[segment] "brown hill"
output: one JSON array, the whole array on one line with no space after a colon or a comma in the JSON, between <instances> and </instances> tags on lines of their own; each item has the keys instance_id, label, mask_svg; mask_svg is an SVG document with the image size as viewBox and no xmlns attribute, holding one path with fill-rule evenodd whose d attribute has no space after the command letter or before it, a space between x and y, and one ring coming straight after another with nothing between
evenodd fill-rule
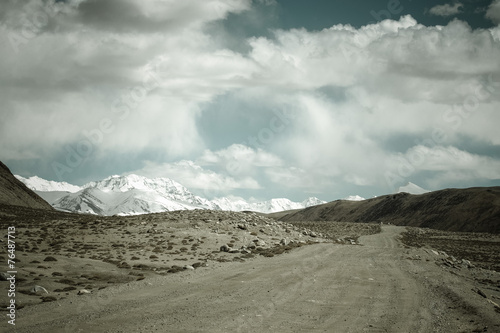
<instances>
[{"instance_id":1,"label":"brown hill","mask_svg":"<svg viewBox=\"0 0 500 333\"><path fill-rule=\"evenodd\" d=\"M419 195L413 195L406 193L392 194L357 202L353 201L339 200L293 212L279 218L283 221L327 221L350 222L380 222L406 226L425 227L443 230L454 231L483 232L500 233L500 187L480 187L464 189L447 189Z\"/></svg>"},{"instance_id":2,"label":"brown hill","mask_svg":"<svg viewBox=\"0 0 500 333\"><path fill-rule=\"evenodd\" d=\"M15 178L6 165L0 162L0 204L19 206L42 209L46 209L53 210L52 206L30 189L23 184L22 182Z\"/></svg>"}]
</instances>

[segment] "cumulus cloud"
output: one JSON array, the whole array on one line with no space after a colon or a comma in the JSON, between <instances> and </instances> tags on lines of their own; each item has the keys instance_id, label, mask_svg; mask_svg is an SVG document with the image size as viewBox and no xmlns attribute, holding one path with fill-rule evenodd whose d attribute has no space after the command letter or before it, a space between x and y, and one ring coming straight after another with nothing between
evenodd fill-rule
<instances>
[{"instance_id":1,"label":"cumulus cloud","mask_svg":"<svg viewBox=\"0 0 500 333\"><path fill-rule=\"evenodd\" d=\"M206 169L192 161L186 160L173 163L164 163L146 162L145 166L139 170L132 172L149 177L165 177L173 179L179 182L188 188L206 191L204 196L211 197L216 194L228 193L232 190L239 189L260 189L261 187L258 182L250 177L241 177L237 179L227 175L219 173Z\"/></svg>"},{"instance_id":2,"label":"cumulus cloud","mask_svg":"<svg viewBox=\"0 0 500 333\"><path fill-rule=\"evenodd\" d=\"M427 184L438 188L450 183L465 182L478 179L500 179L500 160L487 156L471 153L452 146L436 146L432 147L421 145L417 145L410 148L403 154L394 155L391 159L388 169L394 172L391 177L387 178L388 181L395 178L404 178L422 172L431 172L432 176L427 179Z\"/></svg>"},{"instance_id":3,"label":"cumulus cloud","mask_svg":"<svg viewBox=\"0 0 500 333\"><path fill-rule=\"evenodd\" d=\"M499 145L500 71L500 27L473 30L464 22L455 20L444 26L424 26L409 15L356 28L349 25L337 25L318 31L302 29L274 30L267 37L257 36L248 39L247 51L239 52L228 47L218 30L206 29L207 24L251 9L251 0L127 1L74 0L66 2L31 0L24 5L20 2L2 2L0 12L2 48L0 62L0 98L3 103L0 126L0 148L3 160L39 159L49 163L62 154L68 145L75 148L83 143L92 144L94 158L102 160L107 156L145 155L150 161L142 171L150 176L167 176L195 189L219 189L223 191L285 187L289 190L328 190L342 183L355 187L385 186L384 175L397 157L405 157L408 150L437 131L444 134L430 146L455 147L464 135L487 145ZM492 180L491 161L473 166L483 170L468 175ZM216 133L204 131L201 122L226 125L225 119L237 119ZM217 112L207 112L216 100L239 102L220 106ZM494 18L497 1L491 5L487 15ZM430 172L445 172L431 168L430 160L422 168ZM440 158L463 158L449 151ZM458 170L458 164L448 163L449 170ZM445 8L460 11L458 3ZM260 1L272 7L275 1ZM474 157L476 152L459 150Z\"/></svg>"},{"instance_id":4,"label":"cumulus cloud","mask_svg":"<svg viewBox=\"0 0 500 333\"><path fill-rule=\"evenodd\" d=\"M230 12L237 13L249 8L249 1L158 1L150 2L128 1L71 1L66 4L32 0L22 7L19 2L2 3L8 11L3 17L1 34L5 45L0 66L2 91L0 95L5 102L4 117L9 118L9 124L2 123L2 142L7 159L33 156L42 157L62 151L65 143L76 144L87 139L85 133L100 130L100 123L103 119L111 121L113 131L105 133L93 149L104 154L137 151L156 147L173 156L204 149L194 124L200 112L199 103L209 100L215 95L238 86L244 77L252 74L252 64L241 55L215 46L201 28L204 23L223 18ZM53 144L37 147L38 138L42 137Z\"/></svg>"},{"instance_id":5,"label":"cumulus cloud","mask_svg":"<svg viewBox=\"0 0 500 333\"><path fill-rule=\"evenodd\" d=\"M489 19L496 24L499 24L500 22L500 0L494 0L490 5L487 10L485 16Z\"/></svg>"},{"instance_id":6,"label":"cumulus cloud","mask_svg":"<svg viewBox=\"0 0 500 333\"><path fill-rule=\"evenodd\" d=\"M452 6L451 4L437 5L431 8L429 11L430 14L438 16L445 16L443 17L456 15L460 13L461 13L461 8L463 8L463 4L458 2L459 3L454 3Z\"/></svg>"},{"instance_id":7,"label":"cumulus cloud","mask_svg":"<svg viewBox=\"0 0 500 333\"><path fill-rule=\"evenodd\" d=\"M234 144L226 148L214 152L210 150L205 150L203 154L198 161L206 165L216 165L232 175L247 174L251 173L256 168L274 167L283 165L283 161L278 157L260 148L255 149L241 144Z\"/></svg>"}]
</instances>

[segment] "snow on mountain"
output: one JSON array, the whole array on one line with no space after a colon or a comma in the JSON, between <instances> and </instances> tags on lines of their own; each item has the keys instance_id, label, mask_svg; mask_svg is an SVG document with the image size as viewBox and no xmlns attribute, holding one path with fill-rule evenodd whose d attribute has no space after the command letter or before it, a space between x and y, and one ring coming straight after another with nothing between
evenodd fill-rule
<instances>
[{"instance_id":1,"label":"snow on mountain","mask_svg":"<svg viewBox=\"0 0 500 333\"><path fill-rule=\"evenodd\" d=\"M151 179L141 176L132 174L125 176L112 176L102 180L91 182L81 187L76 186L65 183L49 182L37 177L30 177L36 180L31 182L34 189L57 210L104 215L131 215L153 213L177 210L206 209L240 211L246 210L267 213L303 208L324 203L325 202L317 198L309 198L300 203L284 198L279 198L261 202L248 202L241 198L231 196L209 200L195 195L182 185L168 178L159 178ZM71 189L72 193L65 192L60 189Z\"/></svg>"},{"instance_id":2,"label":"snow on mountain","mask_svg":"<svg viewBox=\"0 0 500 333\"><path fill-rule=\"evenodd\" d=\"M148 191L133 189L126 191L108 191L106 192L96 188L87 188L79 192L70 194L60 199L53 203L54 208L61 210L102 215L132 215L163 212L167 211L193 209L200 208L189 204L175 201L152 191Z\"/></svg>"},{"instance_id":3,"label":"snow on mountain","mask_svg":"<svg viewBox=\"0 0 500 333\"><path fill-rule=\"evenodd\" d=\"M248 202L241 198L235 197L225 197L221 198L217 198L211 201L223 210L240 211L254 211L264 213L270 213L287 210L300 209L316 205L322 204L326 202L314 197L307 199L300 203L291 201L291 200L284 198L277 198L260 202Z\"/></svg>"},{"instance_id":4,"label":"snow on mountain","mask_svg":"<svg viewBox=\"0 0 500 333\"><path fill-rule=\"evenodd\" d=\"M220 209L220 210L231 211L239 211L252 210L251 205L251 204L243 199L244 198L229 196L231 197L226 197L216 198L210 201Z\"/></svg>"},{"instance_id":5,"label":"snow on mountain","mask_svg":"<svg viewBox=\"0 0 500 333\"><path fill-rule=\"evenodd\" d=\"M102 215L132 215L191 209L217 209L218 207L208 200L195 195L182 185L168 178L159 178L151 179L133 174L125 176L112 176L103 180L86 184L83 190L60 198L51 204L57 209Z\"/></svg>"},{"instance_id":6,"label":"snow on mountain","mask_svg":"<svg viewBox=\"0 0 500 333\"><path fill-rule=\"evenodd\" d=\"M321 200L315 197L309 197L309 198L305 200L302 202L302 206L305 208L309 207L326 203L326 201Z\"/></svg>"},{"instance_id":7,"label":"snow on mountain","mask_svg":"<svg viewBox=\"0 0 500 333\"><path fill-rule=\"evenodd\" d=\"M82 189L81 187L64 182L49 181L41 178L37 176L33 176L29 178L25 178L16 174L15 177L26 185L29 189L36 191L42 191L46 192L53 191L61 191L74 193L79 191Z\"/></svg>"},{"instance_id":8,"label":"snow on mountain","mask_svg":"<svg viewBox=\"0 0 500 333\"><path fill-rule=\"evenodd\" d=\"M265 201L251 204L252 210L254 211L267 213L271 213L288 210L299 209L305 208L301 203L293 202L291 200L284 198L275 198Z\"/></svg>"},{"instance_id":9,"label":"snow on mountain","mask_svg":"<svg viewBox=\"0 0 500 333\"><path fill-rule=\"evenodd\" d=\"M358 195L352 195L350 196L349 196L343 199L343 200L354 201L362 201L366 199Z\"/></svg>"},{"instance_id":10,"label":"snow on mountain","mask_svg":"<svg viewBox=\"0 0 500 333\"><path fill-rule=\"evenodd\" d=\"M201 206L204 208L213 208L214 205L209 200L196 196L185 187L179 183L167 178L156 178L152 179L132 174L125 176L112 176L97 182L91 182L84 187L98 189L104 192L127 192L133 190L139 190L147 192L154 192L158 193L172 201L175 201L187 204L193 206Z\"/></svg>"},{"instance_id":11,"label":"snow on mountain","mask_svg":"<svg viewBox=\"0 0 500 333\"><path fill-rule=\"evenodd\" d=\"M401 193L403 192L411 194L422 194L430 192L431 191L422 188L414 183L408 182L405 186L399 187L397 193Z\"/></svg>"}]
</instances>

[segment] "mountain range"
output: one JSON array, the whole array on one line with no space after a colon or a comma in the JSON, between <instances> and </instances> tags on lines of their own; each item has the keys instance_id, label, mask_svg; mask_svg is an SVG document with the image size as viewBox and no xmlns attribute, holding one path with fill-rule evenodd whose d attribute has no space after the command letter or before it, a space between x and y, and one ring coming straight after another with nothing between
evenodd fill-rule
<instances>
[{"instance_id":1,"label":"mountain range","mask_svg":"<svg viewBox=\"0 0 500 333\"><path fill-rule=\"evenodd\" d=\"M110 216L111 215L134 215L179 210L205 209L239 211L252 211L268 213L294 209L300 209L320 204L326 202L312 196L302 202L294 202L285 198L277 198L260 202L249 202L241 198L233 197L224 197L211 200L195 195L178 182L168 178L156 178L152 179L132 174L125 176L111 176L102 180L91 182L83 186L78 186L62 182L49 181L36 176L25 178L18 175L14 176L52 205L57 210Z\"/></svg>"},{"instance_id":2,"label":"mountain range","mask_svg":"<svg viewBox=\"0 0 500 333\"><path fill-rule=\"evenodd\" d=\"M454 231L500 233L500 187L480 187L460 189L444 189L426 193L411 194L407 190L418 190L413 183L404 187L407 191L402 191L394 194L384 195L361 201L338 200L308 208L272 214L276 218L286 222L301 221L321 221L379 223Z\"/></svg>"}]
</instances>

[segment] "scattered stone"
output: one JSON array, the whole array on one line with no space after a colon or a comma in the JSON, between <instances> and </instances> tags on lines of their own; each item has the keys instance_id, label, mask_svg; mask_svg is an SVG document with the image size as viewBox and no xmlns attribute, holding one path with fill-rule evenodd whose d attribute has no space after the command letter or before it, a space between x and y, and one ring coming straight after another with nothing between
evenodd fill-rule
<instances>
[{"instance_id":1,"label":"scattered stone","mask_svg":"<svg viewBox=\"0 0 500 333\"><path fill-rule=\"evenodd\" d=\"M45 297L41 297L42 302L49 302L56 301L57 299L56 297L52 296L43 296Z\"/></svg>"},{"instance_id":2,"label":"scattered stone","mask_svg":"<svg viewBox=\"0 0 500 333\"><path fill-rule=\"evenodd\" d=\"M57 261L57 259L51 256L48 256L43 260L47 262L52 261Z\"/></svg>"},{"instance_id":3,"label":"scattered stone","mask_svg":"<svg viewBox=\"0 0 500 333\"><path fill-rule=\"evenodd\" d=\"M82 289L78 291L78 295L92 294L90 293L92 292L86 289Z\"/></svg>"},{"instance_id":4,"label":"scattered stone","mask_svg":"<svg viewBox=\"0 0 500 333\"><path fill-rule=\"evenodd\" d=\"M484 294L484 292L482 290L478 289L475 291L481 296L485 298L487 298L486 294Z\"/></svg>"},{"instance_id":5,"label":"scattered stone","mask_svg":"<svg viewBox=\"0 0 500 333\"><path fill-rule=\"evenodd\" d=\"M44 287L37 285L33 286L30 290L30 292L35 293L35 294L40 292L44 292L48 294L48 292Z\"/></svg>"},{"instance_id":6,"label":"scattered stone","mask_svg":"<svg viewBox=\"0 0 500 333\"><path fill-rule=\"evenodd\" d=\"M183 268L186 270L194 270L195 268L193 266L189 265L185 265Z\"/></svg>"},{"instance_id":7,"label":"scattered stone","mask_svg":"<svg viewBox=\"0 0 500 333\"><path fill-rule=\"evenodd\" d=\"M230 248L228 245L225 244L220 247L220 252L229 252Z\"/></svg>"},{"instance_id":8,"label":"scattered stone","mask_svg":"<svg viewBox=\"0 0 500 333\"><path fill-rule=\"evenodd\" d=\"M245 247L248 249L255 249L257 247L255 243L254 244L253 242L249 244Z\"/></svg>"}]
</instances>

